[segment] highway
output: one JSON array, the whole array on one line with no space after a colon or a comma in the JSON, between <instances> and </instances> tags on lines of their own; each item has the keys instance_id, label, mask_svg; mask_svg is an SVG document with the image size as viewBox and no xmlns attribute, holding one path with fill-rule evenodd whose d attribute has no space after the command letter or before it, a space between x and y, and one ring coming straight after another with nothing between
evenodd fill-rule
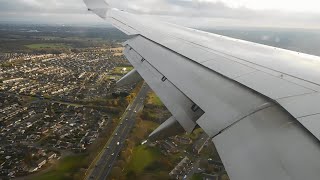
<instances>
[{"instance_id":1,"label":"highway","mask_svg":"<svg viewBox=\"0 0 320 180\"><path fill-rule=\"evenodd\" d=\"M150 89L148 85L144 82L141 89L131 104L130 103L125 112L121 118L121 120L117 128L116 128L107 144L105 145L104 150L97 156L100 156L96 162L93 168L88 173L84 179L89 180L105 180L109 174L112 169L112 167L116 160L118 155L123 147L124 143L128 136L135 123L137 113L143 108L144 101L148 92Z\"/></svg>"}]
</instances>

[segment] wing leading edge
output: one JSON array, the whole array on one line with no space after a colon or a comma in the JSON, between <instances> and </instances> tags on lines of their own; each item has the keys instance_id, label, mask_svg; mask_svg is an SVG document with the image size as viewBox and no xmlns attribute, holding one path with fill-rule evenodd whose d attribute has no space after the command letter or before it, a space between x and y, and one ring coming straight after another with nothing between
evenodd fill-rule
<instances>
[{"instance_id":1,"label":"wing leading edge","mask_svg":"<svg viewBox=\"0 0 320 180\"><path fill-rule=\"evenodd\" d=\"M320 175L320 148L319 144L320 132L319 120L320 108L319 94L320 88L320 58L318 57L248 42L230 38L156 21L150 18L129 13L107 7L107 11L103 17L111 21L114 26L129 35L136 35L125 43L125 55L135 69L158 95L173 115L151 135L158 134L163 129L174 129L178 122L187 132L191 132L197 124L209 135L216 146L220 156L231 179L243 180L272 179L298 180L303 179L318 179ZM88 6L89 10L95 7Z\"/></svg>"}]
</instances>

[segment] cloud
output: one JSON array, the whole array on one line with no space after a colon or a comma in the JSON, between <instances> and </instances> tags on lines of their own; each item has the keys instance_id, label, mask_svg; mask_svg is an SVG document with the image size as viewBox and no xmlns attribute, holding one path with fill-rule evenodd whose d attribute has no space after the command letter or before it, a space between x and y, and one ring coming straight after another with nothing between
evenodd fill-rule
<instances>
[{"instance_id":1,"label":"cloud","mask_svg":"<svg viewBox=\"0 0 320 180\"><path fill-rule=\"evenodd\" d=\"M85 7L82 0L0 0L0 4L1 4L0 8L1 12L16 12L21 14L33 12L34 13L83 13L86 8Z\"/></svg>"},{"instance_id":2,"label":"cloud","mask_svg":"<svg viewBox=\"0 0 320 180\"><path fill-rule=\"evenodd\" d=\"M286 27L309 28L319 28L320 17L320 13L313 12L310 3L316 0L303 0L307 5L303 8L295 8L298 9L304 9L304 12L288 11L293 7L301 5L298 3L291 2L290 7L285 8L285 0L270 0L266 1L262 0L108 0L109 4L120 9L136 13L151 15L156 15L160 18L184 25L201 27L228 26L244 26L273 27ZM49 20L64 23L72 22L87 23L102 23L99 19L88 13L86 8L82 0L0 0L0 20L22 19L37 21L44 21Z\"/></svg>"},{"instance_id":3,"label":"cloud","mask_svg":"<svg viewBox=\"0 0 320 180\"><path fill-rule=\"evenodd\" d=\"M320 13L308 12L301 12L272 9L258 9L246 7L244 3L238 3L245 0L220 0L222 1L214 0L147 0L149 1L141 0L125 0L121 1L117 0L110 0L110 4L121 9L137 13L152 15L161 15L163 20L169 20L169 21L191 27L198 27L202 28L211 27L231 27L235 26L246 27L270 27L293 28L305 28L320 29ZM254 0L259 2L263 3L262 1ZM305 0L309 2L314 0Z\"/></svg>"}]
</instances>

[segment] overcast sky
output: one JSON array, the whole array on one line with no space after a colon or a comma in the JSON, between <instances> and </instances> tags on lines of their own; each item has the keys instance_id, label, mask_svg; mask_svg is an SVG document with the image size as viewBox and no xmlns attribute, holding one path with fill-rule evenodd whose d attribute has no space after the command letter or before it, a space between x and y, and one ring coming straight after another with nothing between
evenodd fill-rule
<instances>
[{"instance_id":1,"label":"overcast sky","mask_svg":"<svg viewBox=\"0 0 320 180\"><path fill-rule=\"evenodd\" d=\"M108 0L109 4L120 9L123 9L128 11L150 15L155 15L164 19L184 25L204 28L207 27L234 26L247 27L282 27L320 29L320 0ZM54 24L107 24L102 20L88 12L82 0L0 0L0 21L5 22L43 23Z\"/></svg>"}]
</instances>

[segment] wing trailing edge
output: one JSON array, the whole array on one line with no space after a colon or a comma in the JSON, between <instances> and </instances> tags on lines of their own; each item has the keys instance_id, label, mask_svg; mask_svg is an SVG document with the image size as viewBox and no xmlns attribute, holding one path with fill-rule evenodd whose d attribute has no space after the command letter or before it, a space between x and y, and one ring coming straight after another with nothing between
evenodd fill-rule
<instances>
[{"instance_id":1,"label":"wing trailing edge","mask_svg":"<svg viewBox=\"0 0 320 180\"><path fill-rule=\"evenodd\" d=\"M264 179L298 180L303 179L319 179L320 175L320 130L319 121L320 105L319 101L320 83L320 58L318 57L258 44L156 21L142 16L111 9L107 14L107 19L111 20L113 25L129 35L136 35L124 44L126 46L125 55L139 73L156 93L167 107L173 116L158 128L151 137L176 127L177 121L185 131L190 132L198 125L209 135L216 147L228 173L233 180Z\"/></svg>"},{"instance_id":2,"label":"wing trailing edge","mask_svg":"<svg viewBox=\"0 0 320 180\"><path fill-rule=\"evenodd\" d=\"M132 70L124 76L118 81L117 81L116 85L119 87L130 85L136 84L137 83L143 80L141 76L140 77L139 73L134 69Z\"/></svg>"},{"instance_id":3,"label":"wing trailing edge","mask_svg":"<svg viewBox=\"0 0 320 180\"><path fill-rule=\"evenodd\" d=\"M109 4L104 0L83 0L87 7L88 7L88 11L91 11L103 19L106 19L107 17L107 12L110 8Z\"/></svg>"},{"instance_id":4,"label":"wing trailing edge","mask_svg":"<svg viewBox=\"0 0 320 180\"><path fill-rule=\"evenodd\" d=\"M144 58L132 48L126 44L124 53L126 57L148 84L157 94L176 120L179 122L186 132L191 133L196 126L196 121L204 114L203 110L199 107L189 98L183 93L168 79L155 68Z\"/></svg>"},{"instance_id":5,"label":"wing trailing edge","mask_svg":"<svg viewBox=\"0 0 320 180\"><path fill-rule=\"evenodd\" d=\"M154 141L155 140L161 139L172 136L177 135L184 132L184 130L177 120L172 116L173 117L171 117L163 123L150 134L148 138L149 139Z\"/></svg>"}]
</instances>

